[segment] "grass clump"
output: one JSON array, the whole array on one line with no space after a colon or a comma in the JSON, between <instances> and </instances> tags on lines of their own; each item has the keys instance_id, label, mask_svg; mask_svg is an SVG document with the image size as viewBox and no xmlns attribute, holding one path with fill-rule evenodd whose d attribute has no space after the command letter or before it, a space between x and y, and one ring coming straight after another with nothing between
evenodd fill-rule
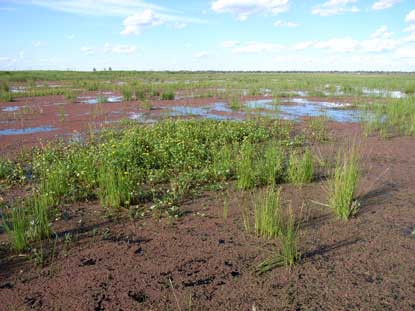
<instances>
[{"instance_id":1,"label":"grass clump","mask_svg":"<svg viewBox=\"0 0 415 311\"><path fill-rule=\"evenodd\" d=\"M133 99L133 89L130 87L123 87L121 90L121 91L123 98L124 101L132 101Z\"/></svg>"},{"instance_id":2,"label":"grass clump","mask_svg":"<svg viewBox=\"0 0 415 311\"><path fill-rule=\"evenodd\" d=\"M175 93L172 91L166 91L161 94L161 100L174 100L175 98Z\"/></svg>"},{"instance_id":3,"label":"grass clump","mask_svg":"<svg viewBox=\"0 0 415 311\"><path fill-rule=\"evenodd\" d=\"M252 189L256 184L256 172L254 163L255 157L255 151L254 146L249 140L245 140L241 145L239 157L236 168L237 180L237 187L242 190Z\"/></svg>"},{"instance_id":4,"label":"grass clump","mask_svg":"<svg viewBox=\"0 0 415 311\"><path fill-rule=\"evenodd\" d=\"M8 92L0 91L0 102L11 102L13 101L13 97L11 92L7 91Z\"/></svg>"},{"instance_id":5,"label":"grass clump","mask_svg":"<svg viewBox=\"0 0 415 311\"><path fill-rule=\"evenodd\" d=\"M9 208L6 213L2 213L3 222L3 226L7 234L13 249L18 252L25 250L28 245L28 240L26 232L29 225L29 220L27 212L25 208L19 207Z\"/></svg>"},{"instance_id":6,"label":"grass clump","mask_svg":"<svg viewBox=\"0 0 415 311\"><path fill-rule=\"evenodd\" d=\"M284 166L285 158L284 154L279 146L274 142L272 142L265 145L263 149L263 156L259 158L256 169L259 183L264 185L267 184L271 185L283 179L284 172L285 168Z\"/></svg>"},{"instance_id":7,"label":"grass clump","mask_svg":"<svg viewBox=\"0 0 415 311\"><path fill-rule=\"evenodd\" d=\"M17 206L10 208L6 208L2 210L3 226L13 249L18 252L24 251L28 247L30 242L42 240L51 236L50 212L49 208L50 204L48 196L36 193L28 199Z\"/></svg>"},{"instance_id":8,"label":"grass clump","mask_svg":"<svg viewBox=\"0 0 415 311\"><path fill-rule=\"evenodd\" d=\"M235 110L240 110L242 108L242 104L241 103L238 99L239 98L232 98L229 105L231 109L237 111Z\"/></svg>"},{"instance_id":9,"label":"grass clump","mask_svg":"<svg viewBox=\"0 0 415 311\"><path fill-rule=\"evenodd\" d=\"M312 182L314 171L313 160L311 152L308 148L302 155L300 155L295 153L291 153L288 166L288 180L292 183L298 185L304 184Z\"/></svg>"},{"instance_id":10,"label":"grass clump","mask_svg":"<svg viewBox=\"0 0 415 311\"><path fill-rule=\"evenodd\" d=\"M409 96L406 98L395 100L385 104L383 103L374 104L367 107L368 112L365 118L366 131L369 133L372 132L377 132L383 137L388 137L396 134L401 135L415 136L415 96Z\"/></svg>"},{"instance_id":11,"label":"grass clump","mask_svg":"<svg viewBox=\"0 0 415 311\"><path fill-rule=\"evenodd\" d=\"M254 203L255 219L255 230L257 235L267 238L273 238L279 235L281 230L280 225L281 225L280 218L280 189L276 190L274 185L270 185L265 191L260 192L256 199Z\"/></svg>"},{"instance_id":12,"label":"grass clump","mask_svg":"<svg viewBox=\"0 0 415 311\"><path fill-rule=\"evenodd\" d=\"M359 169L357 152L354 144L349 152L339 152L333 176L328 185L329 206L335 213L338 218L343 220L347 220L358 212L359 208L359 203L355 199L356 192L359 180Z\"/></svg>"},{"instance_id":13,"label":"grass clump","mask_svg":"<svg viewBox=\"0 0 415 311\"><path fill-rule=\"evenodd\" d=\"M306 133L309 138L314 141L322 143L327 141L329 140L328 127L328 120L329 120L327 116L324 116L320 117L312 118L309 123L306 129Z\"/></svg>"},{"instance_id":14,"label":"grass clump","mask_svg":"<svg viewBox=\"0 0 415 311\"><path fill-rule=\"evenodd\" d=\"M98 184L99 188L98 195L102 206L106 208L114 208L116 209L123 206L129 206L131 201L132 193L132 188L131 181L129 177L129 172L113 167L109 165L103 165L99 168L98 175Z\"/></svg>"},{"instance_id":15,"label":"grass clump","mask_svg":"<svg viewBox=\"0 0 415 311\"><path fill-rule=\"evenodd\" d=\"M289 207L286 213L280 216L280 232L278 237L280 244L280 249L276 257L266 261L262 262L259 266L259 273L264 273L277 267L284 266L291 268L300 260L301 256L298 247L298 240L300 225L297 221L293 211L291 207Z\"/></svg>"},{"instance_id":16,"label":"grass clump","mask_svg":"<svg viewBox=\"0 0 415 311\"><path fill-rule=\"evenodd\" d=\"M71 102L72 103L76 102L76 101L78 97L78 93L74 91L68 90L67 89L64 93L64 98Z\"/></svg>"}]
</instances>

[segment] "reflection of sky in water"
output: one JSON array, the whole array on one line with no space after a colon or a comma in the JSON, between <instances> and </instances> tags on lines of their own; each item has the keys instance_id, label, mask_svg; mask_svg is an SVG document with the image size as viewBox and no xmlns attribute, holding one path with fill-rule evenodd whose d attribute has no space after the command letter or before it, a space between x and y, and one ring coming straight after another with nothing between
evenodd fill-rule
<instances>
[{"instance_id":1,"label":"reflection of sky in water","mask_svg":"<svg viewBox=\"0 0 415 311\"><path fill-rule=\"evenodd\" d=\"M8 129L0 130L0 136L19 135L37 133L44 132L48 132L56 130L56 129L50 126L44 126L42 127L36 127L20 129Z\"/></svg>"},{"instance_id":2,"label":"reflection of sky in water","mask_svg":"<svg viewBox=\"0 0 415 311\"><path fill-rule=\"evenodd\" d=\"M166 112L167 115L172 116L198 116L204 118L218 120L239 120L242 118L231 115L221 115L214 112L232 113L233 111L228 107L226 103L215 103L207 107L195 107L181 106L165 107L171 111Z\"/></svg>"},{"instance_id":3,"label":"reflection of sky in water","mask_svg":"<svg viewBox=\"0 0 415 311\"><path fill-rule=\"evenodd\" d=\"M360 111L352 109L335 109L338 108L348 107L348 104L335 103L329 102L323 102L309 101L305 99L300 98L296 99L291 99L284 102L294 103L296 105L273 104L273 100L265 100L249 101L245 103L246 107L253 109L263 109L278 112L280 113L282 118L292 119L296 119L307 116L312 117L326 116L334 121L343 122L356 122L360 121ZM272 117L272 112L268 114Z\"/></svg>"},{"instance_id":4,"label":"reflection of sky in water","mask_svg":"<svg viewBox=\"0 0 415 311\"><path fill-rule=\"evenodd\" d=\"M118 103L122 102L123 99L122 96L111 96L107 97L103 97L104 102L109 103ZM101 101L100 100L99 98L89 98L91 99L81 100L81 103L92 104L97 104ZM83 99L81 96L80 99Z\"/></svg>"},{"instance_id":5,"label":"reflection of sky in water","mask_svg":"<svg viewBox=\"0 0 415 311\"><path fill-rule=\"evenodd\" d=\"M14 112L20 110L20 107L18 106L11 106L3 108L2 107L2 111L5 112Z\"/></svg>"}]
</instances>

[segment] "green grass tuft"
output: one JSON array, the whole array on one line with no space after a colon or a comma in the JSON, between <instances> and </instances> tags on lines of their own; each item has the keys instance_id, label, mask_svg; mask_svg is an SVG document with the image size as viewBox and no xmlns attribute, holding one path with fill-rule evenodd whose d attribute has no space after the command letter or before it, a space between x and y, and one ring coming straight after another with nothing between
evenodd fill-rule
<instances>
[{"instance_id":1,"label":"green grass tuft","mask_svg":"<svg viewBox=\"0 0 415 311\"><path fill-rule=\"evenodd\" d=\"M304 184L312 182L314 174L313 158L310 150L307 148L303 155L300 155L293 153L290 156L288 168L288 180L292 183L298 185Z\"/></svg>"},{"instance_id":2,"label":"green grass tuft","mask_svg":"<svg viewBox=\"0 0 415 311\"><path fill-rule=\"evenodd\" d=\"M280 225L281 225L280 218L280 189L276 190L274 185L270 185L265 191L261 191L257 196L254 202L255 220L255 230L257 235L267 238L273 238L279 235L281 230Z\"/></svg>"},{"instance_id":3,"label":"green grass tuft","mask_svg":"<svg viewBox=\"0 0 415 311\"><path fill-rule=\"evenodd\" d=\"M334 175L330 181L328 186L329 196L329 205L339 219L347 220L358 212L360 205L355 199L356 192L359 180L359 173L358 156L354 144L348 152L341 151L338 155L336 166L334 171Z\"/></svg>"}]
</instances>

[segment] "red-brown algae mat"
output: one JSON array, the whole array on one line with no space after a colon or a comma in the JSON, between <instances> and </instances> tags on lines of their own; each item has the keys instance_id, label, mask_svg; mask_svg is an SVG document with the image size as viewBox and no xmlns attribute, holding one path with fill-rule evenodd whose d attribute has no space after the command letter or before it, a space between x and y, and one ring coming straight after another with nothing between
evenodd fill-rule
<instances>
[{"instance_id":1,"label":"red-brown algae mat","mask_svg":"<svg viewBox=\"0 0 415 311\"><path fill-rule=\"evenodd\" d=\"M157 219L148 217L132 220L125 215L109 217L97 202L71 204L63 206L65 217L54 223L54 229L60 237L67 237L64 244L59 244L45 267L37 266L33 262L1 251L0 288L0 304L2 310L269 310L415 310L415 238L412 233L415 216L413 189L415 185L415 139L408 137L397 137L386 140L370 135L360 145L362 175L359 196L361 208L355 217L346 222L337 219L329 208L317 203L328 201L323 180L299 187L286 184L282 185L282 200L297 209L304 203L305 209L299 240L299 248L302 254L301 261L291 268L279 267L260 275L256 272L258 265L276 252L278 245L275 241L259 238L245 231L242 208L251 205L252 198L249 194L236 191L228 192L228 216L223 218L224 196L215 192L204 191L198 198L188 200L181 207L185 215L177 219ZM334 123L330 127L337 142L316 148L324 155L332 152L343 138L362 133L358 126ZM7 240L2 232L1 241Z\"/></svg>"}]
</instances>

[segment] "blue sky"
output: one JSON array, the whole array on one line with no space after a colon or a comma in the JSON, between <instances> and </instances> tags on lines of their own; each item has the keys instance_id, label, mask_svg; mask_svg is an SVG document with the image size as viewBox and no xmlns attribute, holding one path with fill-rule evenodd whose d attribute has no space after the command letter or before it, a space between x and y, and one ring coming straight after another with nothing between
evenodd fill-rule
<instances>
[{"instance_id":1,"label":"blue sky","mask_svg":"<svg viewBox=\"0 0 415 311\"><path fill-rule=\"evenodd\" d=\"M415 0L407 0L197 0L191 1L157 0L1 0L0 5L0 25L3 37L0 48L0 70L51 69L91 70L103 68L145 70L390 70L415 71Z\"/></svg>"}]
</instances>

